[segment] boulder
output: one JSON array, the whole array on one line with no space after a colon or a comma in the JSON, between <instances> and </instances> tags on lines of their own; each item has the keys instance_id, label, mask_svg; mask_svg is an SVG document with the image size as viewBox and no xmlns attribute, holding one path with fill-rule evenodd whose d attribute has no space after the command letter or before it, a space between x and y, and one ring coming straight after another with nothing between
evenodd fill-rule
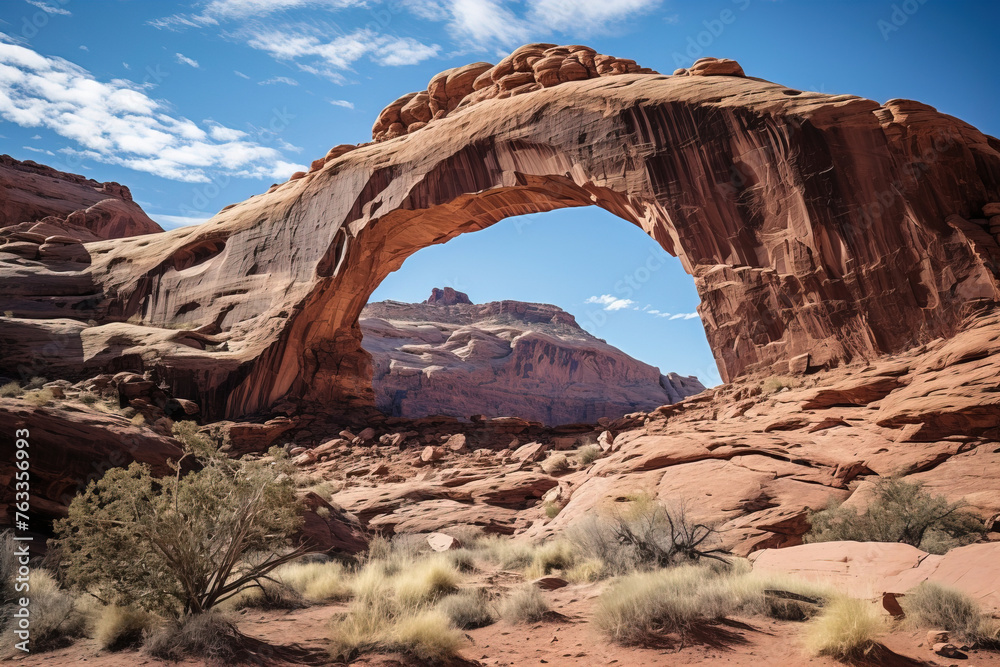
<instances>
[{"instance_id":1,"label":"boulder","mask_svg":"<svg viewBox=\"0 0 1000 667\"><path fill-rule=\"evenodd\" d=\"M458 549L462 547L461 542L452 536L438 532L427 535L426 540L431 549L437 552L443 552Z\"/></svg>"}]
</instances>

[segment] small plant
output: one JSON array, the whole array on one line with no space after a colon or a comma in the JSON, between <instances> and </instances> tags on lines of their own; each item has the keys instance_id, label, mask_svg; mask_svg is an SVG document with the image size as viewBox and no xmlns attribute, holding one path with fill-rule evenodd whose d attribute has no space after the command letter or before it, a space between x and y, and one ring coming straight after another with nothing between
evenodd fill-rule
<instances>
[{"instance_id":1,"label":"small plant","mask_svg":"<svg viewBox=\"0 0 1000 667\"><path fill-rule=\"evenodd\" d=\"M257 585L246 588L228 601L226 607L233 610L251 609L280 610L298 609L307 606L298 592L280 583L268 580L260 580Z\"/></svg>"},{"instance_id":2,"label":"small plant","mask_svg":"<svg viewBox=\"0 0 1000 667\"><path fill-rule=\"evenodd\" d=\"M42 389L48 381L46 378L39 376L33 376L25 386L25 388L31 390L35 390Z\"/></svg>"},{"instance_id":3,"label":"small plant","mask_svg":"<svg viewBox=\"0 0 1000 667\"><path fill-rule=\"evenodd\" d=\"M490 610L490 603L487 590L483 588L475 588L461 591L443 598L438 604L438 609L444 613L455 627L461 630L474 629L492 624L495 619Z\"/></svg>"},{"instance_id":4,"label":"small plant","mask_svg":"<svg viewBox=\"0 0 1000 667\"><path fill-rule=\"evenodd\" d=\"M509 593L500 603L498 607L498 615L507 623L516 624L536 622L543 619L548 609L548 605L538 589L534 585L526 584Z\"/></svg>"},{"instance_id":5,"label":"small plant","mask_svg":"<svg viewBox=\"0 0 1000 667\"><path fill-rule=\"evenodd\" d=\"M572 543L565 540L554 540L539 546L535 551L531 564L526 568L525 575L527 579L533 579L547 575L556 570L565 570L572 566L576 559Z\"/></svg>"},{"instance_id":6,"label":"small plant","mask_svg":"<svg viewBox=\"0 0 1000 667\"><path fill-rule=\"evenodd\" d=\"M27 392L24 396L24 400L38 407L44 407L50 405L54 399L54 395L52 391L48 389L42 389L40 390Z\"/></svg>"},{"instance_id":7,"label":"small plant","mask_svg":"<svg viewBox=\"0 0 1000 667\"><path fill-rule=\"evenodd\" d=\"M807 626L806 646L813 655L826 655L837 659L846 661L859 659L869 654L876 646L877 639L885 629L885 624L876 607L869 601L840 597L831 601L815 619Z\"/></svg>"},{"instance_id":8,"label":"small plant","mask_svg":"<svg viewBox=\"0 0 1000 667\"><path fill-rule=\"evenodd\" d=\"M543 506L545 514L547 518L552 519L556 517L560 513L563 508L560 504L550 501L546 501Z\"/></svg>"},{"instance_id":9,"label":"small plant","mask_svg":"<svg viewBox=\"0 0 1000 667\"><path fill-rule=\"evenodd\" d=\"M963 592L930 581L920 584L900 599L908 622L916 627L920 627L946 630L968 643L988 645L995 643L997 639L997 629L995 623L985 615L976 601Z\"/></svg>"},{"instance_id":10,"label":"small plant","mask_svg":"<svg viewBox=\"0 0 1000 667\"><path fill-rule=\"evenodd\" d=\"M10 382L0 386L0 397L9 398L16 398L23 395L24 391L17 382Z\"/></svg>"},{"instance_id":11,"label":"small plant","mask_svg":"<svg viewBox=\"0 0 1000 667\"><path fill-rule=\"evenodd\" d=\"M196 656L211 664L239 664L244 654L244 638L229 619L216 611L187 617L165 627L150 636L144 646L144 651L154 657L166 660L180 661L189 656Z\"/></svg>"},{"instance_id":12,"label":"small plant","mask_svg":"<svg viewBox=\"0 0 1000 667\"><path fill-rule=\"evenodd\" d=\"M396 649L406 651L421 661L440 661L455 654L462 642L462 635L450 626L450 619L439 610L427 610L411 616L404 617L397 622L391 647Z\"/></svg>"},{"instance_id":13,"label":"small plant","mask_svg":"<svg viewBox=\"0 0 1000 667\"><path fill-rule=\"evenodd\" d=\"M805 537L805 542L843 541L903 542L935 554L942 554L955 547L978 541L986 531L980 519L966 510L962 502L950 503L942 496L933 496L926 492L921 485L891 477L878 479L875 483L874 497L865 512L860 514L853 508L835 505L809 516L812 527Z\"/></svg>"},{"instance_id":14,"label":"small plant","mask_svg":"<svg viewBox=\"0 0 1000 667\"><path fill-rule=\"evenodd\" d=\"M578 449L576 453L580 465L585 466L589 465L601 456L602 451L599 446L592 444L588 444Z\"/></svg>"},{"instance_id":15,"label":"small plant","mask_svg":"<svg viewBox=\"0 0 1000 667\"><path fill-rule=\"evenodd\" d=\"M93 405L100 399L97 395L91 392L81 392L78 397L79 401L89 406Z\"/></svg>"},{"instance_id":16,"label":"small plant","mask_svg":"<svg viewBox=\"0 0 1000 667\"><path fill-rule=\"evenodd\" d=\"M557 453L544 460L541 464L542 469L546 474L553 475L559 475L567 472L570 468L570 464L568 459L565 454Z\"/></svg>"},{"instance_id":17,"label":"small plant","mask_svg":"<svg viewBox=\"0 0 1000 667\"><path fill-rule=\"evenodd\" d=\"M431 557L418 562L408 569L397 574L394 583L395 593L400 602L405 605L416 605L438 599L447 594L456 591L461 578L458 572L450 562L444 557Z\"/></svg>"},{"instance_id":18,"label":"small plant","mask_svg":"<svg viewBox=\"0 0 1000 667\"><path fill-rule=\"evenodd\" d=\"M155 617L143 610L132 607L121 607L112 605L103 608L95 624L93 636L102 650L117 651L142 644L143 633L155 625Z\"/></svg>"},{"instance_id":19,"label":"small plant","mask_svg":"<svg viewBox=\"0 0 1000 667\"><path fill-rule=\"evenodd\" d=\"M765 379L761 386L762 392L766 394L773 394L785 389L790 389L799 386L800 381L793 378L782 376L775 376Z\"/></svg>"},{"instance_id":20,"label":"small plant","mask_svg":"<svg viewBox=\"0 0 1000 667\"><path fill-rule=\"evenodd\" d=\"M324 601L345 600L351 598L351 588L343 565L334 561L329 562L291 563L282 566L275 571L274 578L284 585L300 594L306 599L319 602Z\"/></svg>"},{"instance_id":21,"label":"small plant","mask_svg":"<svg viewBox=\"0 0 1000 667\"><path fill-rule=\"evenodd\" d=\"M7 311L3 311L4 317L8 318L12 318L14 316L14 312L11 310L5 310Z\"/></svg>"},{"instance_id":22,"label":"small plant","mask_svg":"<svg viewBox=\"0 0 1000 667\"><path fill-rule=\"evenodd\" d=\"M654 499L641 494L634 497L625 510L614 510L610 515L587 517L570 527L566 535L583 557L595 559L604 563L606 571L611 574L624 574L632 571L665 567L707 559L725 562L724 551L715 547L716 533L712 526L690 520L683 506L671 511Z\"/></svg>"},{"instance_id":23,"label":"small plant","mask_svg":"<svg viewBox=\"0 0 1000 667\"><path fill-rule=\"evenodd\" d=\"M497 536L491 536L479 540L476 546L477 550L481 552L486 560L496 563L505 569L522 569L531 564L534 559L535 547L527 541L515 539L510 539Z\"/></svg>"},{"instance_id":24,"label":"small plant","mask_svg":"<svg viewBox=\"0 0 1000 667\"><path fill-rule=\"evenodd\" d=\"M146 420L143 414L138 413L131 417L130 422L133 426L140 427L144 426L146 424Z\"/></svg>"}]
</instances>

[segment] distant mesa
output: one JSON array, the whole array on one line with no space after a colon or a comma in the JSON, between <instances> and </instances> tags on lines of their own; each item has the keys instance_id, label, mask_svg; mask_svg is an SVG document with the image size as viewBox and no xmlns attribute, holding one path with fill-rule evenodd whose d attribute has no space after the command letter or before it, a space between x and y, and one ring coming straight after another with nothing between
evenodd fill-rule
<instances>
[{"instance_id":1,"label":"distant mesa","mask_svg":"<svg viewBox=\"0 0 1000 667\"><path fill-rule=\"evenodd\" d=\"M457 291L450 287L441 288L433 288L430 296L424 302L425 304L450 306L457 304L473 304L466 293Z\"/></svg>"}]
</instances>

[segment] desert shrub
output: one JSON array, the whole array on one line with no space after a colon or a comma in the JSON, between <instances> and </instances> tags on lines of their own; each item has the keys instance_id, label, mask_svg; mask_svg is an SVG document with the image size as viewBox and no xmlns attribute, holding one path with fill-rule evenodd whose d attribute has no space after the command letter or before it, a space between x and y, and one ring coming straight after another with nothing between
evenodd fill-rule
<instances>
[{"instance_id":1,"label":"desert shrub","mask_svg":"<svg viewBox=\"0 0 1000 667\"><path fill-rule=\"evenodd\" d=\"M995 624L985 615L976 601L965 593L933 582L925 582L910 591L900 600L908 622L913 626L946 630L966 642L977 644L993 644L997 638Z\"/></svg>"},{"instance_id":2,"label":"desert shrub","mask_svg":"<svg viewBox=\"0 0 1000 667\"><path fill-rule=\"evenodd\" d=\"M605 576L605 570L603 561L592 558L589 558L578 561L575 565L564 571L563 576L566 580L572 583L589 583L598 581Z\"/></svg>"},{"instance_id":3,"label":"desert shrub","mask_svg":"<svg viewBox=\"0 0 1000 667\"><path fill-rule=\"evenodd\" d=\"M146 420L143 414L138 413L131 417L130 421L133 426L140 427L146 424Z\"/></svg>"},{"instance_id":4,"label":"desert shrub","mask_svg":"<svg viewBox=\"0 0 1000 667\"><path fill-rule=\"evenodd\" d=\"M567 472L570 468L570 463L565 454L560 453L556 453L545 459L541 464L543 471L550 475L558 475Z\"/></svg>"},{"instance_id":5,"label":"desert shrub","mask_svg":"<svg viewBox=\"0 0 1000 667\"><path fill-rule=\"evenodd\" d=\"M197 423L187 420L175 422L172 426L172 433L175 439L179 440L185 447L186 450L196 457L213 458L217 458L217 449L211 438L200 432Z\"/></svg>"},{"instance_id":6,"label":"desert shrub","mask_svg":"<svg viewBox=\"0 0 1000 667\"><path fill-rule=\"evenodd\" d=\"M290 476L283 473L283 466L255 461L231 461L208 446L198 458L200 469L185 473L180 461L174 464L177 474L157 479L146 465L137 463L110 470L71 502L67 517L55 525L65 580L74 587L94 593L103 603L174 614L203 612L240 592L302 552L288 549L289 538L302 523Z\"/></svg>"},{"instance_id":7,"label":"desert shrub","mask_svg":"<svg viewBox=\"0 0 1000 667\"><path fill-rule=\"evenodd\" d=\"M543 506L547 518L551 519L556 517L561 511L563 507L559 504L555 502L546 501Z\"/></svg>"},{"instance_id":8,"label":"desert shrub","mask_svg":"<svg viewBox=\"0 0 1000 667\"><path fill-rule=\"evenodd\" d=\"M26 389L33 390L38 390L43 388L48 381L45 377L37 376L33 376L25 386Z\"/></svg>"},{"instance_id":9,"label":"desert shrub","mask_svg":"<svg viewBox=\"0 0 1000 667\"><path fill-rule=\"evenodd\" d=\"M409 609L399 606L391 595L361 603L356 602L351 610L334 618L331 627L330 654L337 660L350 661L362 653L380 651L397 651L407 653L425 661L440 661L455 654L462 642L462 636L451 624L449 619L442 611L430 609Z\"/></svg>"},{"instance_id":10,"label":"desert shrub","mask_svg":"<svg viewBox=\"0 0 1000 667\"><path fill-rule=\"evenodd\" d=\"M276 569L273 576L276 580L309 600L316 601L347 600L351 595L351 589L347 573L343 565L337 561L325 562L295 563L286 564Z\"/></svg>"},{"instance_id":11,"label":"desert shrub","mask_svg":"<svg viewBox=\"0 0 1000 667\"><path fill-rule=\"evenodd\" d=\"M102 608L94 626L93 636L101 649L115 651L136 646L142 643L143 633L154 626L156 620L154 616L143 610L132 607L121 607L113 605Z\"/></svg>"},{"instance_id":12,"label":"desert shrub","mask_svg":"<svg viewBox=\"0 0 1000 667\"><path fill-rule=\"evenodd\" d=\"M13 381L0 386L0 397L9 398L16 398L23 395L24 391L17 382L13 382Z\"/></svg>"},{"instance_id":13,"label":"desert shrub","mask_svg":"<svg viewBox=\"0 0 1000 667\"><path fill-rule=\"evenodd\" d=\"M397 598L404 605L414 606L438 599L446 594L456 591L461 578L459 573L446 557L436 556L421 560L410 567L397 573L394 578L393 584Z\"/></svg>"},{"instance_id":14,"label":"desert shrub","mask_svg":"<svg viewBox=\"0 0 1000 667\"><path fill-rule=\"evenodd\" d=\"M306 606L306 602L298 591L276 581L262 580L255 585L240 590L238 594L227 600L224 604L225 609L238 611L244 609L282 610L300 609Z\"/></svg>"},{"instance_id":15,"label":"desert shrub","mask_svg":"<svg viewBox=\"0 0 1000 667\"><path fill-rule=\"evenodd\" d=\"M789 389L799 386L800 381L793 378L782 376L775 376L765 379L761 386L763 393L768 394L772 394L787 388Z\"/></svg>"},{"instance_id":16,"label":"desert shrub","mask_svg":"<svg viewBox=\"0 0 1000 667\"><path fill-rule=\"evenodd\" d=\"M78 397L78 400L86 405L92 405L96 403L99 399L97 395L91 392L81 392Z\"/></svg>"},{"instance_id":17,"label":"desert shrub","mask_svg":"<svg viewBox=\"0 0 1000 667\"><path fill-rule=\"evenodd\" d=\"M807 625L806 646L813 655L827 655L840 660L851 660L860 658L866 655L875 647L878 638L885 628L885 624L876 606L868 601L842 597L838 597L828 603L821 613Z\"/></svg>"},{"instance_id":18,"label":"desert shrub","mask_svg":"<svg viewBox=\"0 0 1000 667\"><path fill-rule=\"evenodd\" d=\"M531 564L526 568L525 573L526 578L533 579L547 575L556 570L565 570L572 566L576 559L573 546L570 542L563 540L554 540L545 543L536 548Z\"/></svg>"},{"instance_id":19,"label":"desert shrub","mask_svg":"<svg viewBox=\"0 0 1000 667\"><path fill-rule=\"evenodd\" d=\"M52 403L54 399L54 395L52 391L48 389L43 389L35 391L30 391L24 394L23 399L28 402L38 407L44 407Z\"/></svg>"},{"instance_id":20,"label":"desert shrub","mask_svg":"<svg viewBox=\"0 0 1000 667\"><path fill-rule=\"evenodd\" d=\"M548 610L548 604L538 589L534 585L527 584L517 588L512 591L500 601L497 610L499 617L508 623L515 624L536 622L542 619Z\"/></svg>"},{"instance_id":21,"label":"desert shrub","mask_svg":"<svg viewBox=\"0 0 1000 667\"><path fill-rule=\"evenodd\" d=\"M847 540L878 542L903 542L932 553L941 554L952 548L977 541L985 532L982 520L964 509L962 502L950 503L942 496L932 496L918 483L911 483L891 477L876 480L873 500L863 514L852 508L835 505L809 516L812 527L805 537L805 542L818 542Z\"/></svg>"},{"instance_id":22,"label":"desert shrub","mask_svg":"<svg viewBox=\"0 0 1000 667\"><path fill-rule=\"evenodd\" d=\"M596 445L590 444L582 447L577 450L576 455L581 465L586 466L590 464L594 461L599 458L602 452L601 448Z\"/></svg>"},{"instance_id":23,"label":"desert shrub","mask_svg":"<svg viewBox=\"0 0 1000 667\"><path fill-rule=\"evenodd\" d=\"M497 536L484 537L474 544L474 549L482 553L485 559L499 565L505 569L522 569L530 565L534 559L535 546L530 543L522 540L505 538Z\"/></svg>"},{"instance_id":24,"label":"desert shrub","mask_svg":"<svg viewBox=\"0 0 1000 667\"><path fill-rule=\"evenodd\" d=\"M490 609L490 602L487 590L482 588L468 589L447 596L440 600L437 607L441 612L445 614L456 628L463 630L478 628L492 624L495 620Z\"/></svg>"},{"instance_id":25,"label":"desert shrub","mask_svg":"<svg viewBox=\"0 0 1000 667\"><path fill-rule=\"evenodd\" d=\"M725 562L722 550L714 547L716 532L711 526L691 520L683 507L672 511L650 498L640 496L635 498L626 511L616 510L609 515L587 517L570 527L566 535L582 556L602 561L608 574L622 574L637 570L667 567L704 558Z\"/></svg>"},{"instance_id":26,"label":"desert shrub","mask_svg":"<svg viewBox=\"0 0 1000 667\"><path fill-rule=\"evenodd\" d=\"M144 651L155 658L178 661L190 656L196 656L211 664L236 664L243 661L244 653L244 638L229 619L216 611L186 617L179 621L164 627L149 636L144 645Z\"/></svg>"},{"instance_id":27,"label":"desert shrub","mask_svg":"<svg viewBox=\"0 0 1000 667\"><path fill-rule=\"evenodd\" d=\"M475 554L471 549L464 548L447 551L445 555L453 567L460 572L465 573L472 572L476 570Z\"/></svg>"}]
</instances>

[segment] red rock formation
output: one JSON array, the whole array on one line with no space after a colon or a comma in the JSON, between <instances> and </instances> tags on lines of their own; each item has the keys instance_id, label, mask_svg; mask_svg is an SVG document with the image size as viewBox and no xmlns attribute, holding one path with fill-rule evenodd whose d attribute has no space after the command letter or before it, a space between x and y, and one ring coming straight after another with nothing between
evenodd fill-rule
<instances>
[{"instance_id":1,"label":"red rock formation","mask_svg":"<svg viewBox=\"0 0 1000 667\"><path fill-rule=\"evenodd\" d=\"M10 238L15 232L39 233L43 239L60 233L85 242L162 232L162 228L150 219L132 199L129 189L117 183L102 183L74 174L62 172L31 161L19 161L3 154L0 158L0 188L3 192L3 198L0 202L0 238Z\"/></svg>"},{"instance_id":2,"label":"red rock formation","mask_svg":"<svg viewBox=\"0 0 1000 667\"><path fill-rule=\"evenodd\" d=\"M0 261L0 277L37 275L37 283L2 295L0 308L26 314L61 312L99 323L76 332L38 315L17 323L23 340L41 340L61 326L67 353L56 361L63 372L83 372L106 363L108 350L128 351L129 370L157 368L176 396L195 399L209 416L253 414L291 396L342 407L373 404L370 357L362 350L358 315L379 282L418 249L488 226L507 216L595 204L643 228L693 275L702 300L699 310L723 379L793 367L821 368L902 350L954 333L972 304L1000 299L997 277L1000 249L987 218L1000 200L1000 142L955 119L916 102L809 93L745 76L724 61L702 61L679 76L639 73L594 56L594 68L624 73L591 78L586 49L532 45L496 66L449 72L399 108L400 120L382 131L397 138L357 147L338 146L292 180L226 210L202 225L147 237L86 245L92 266L53 278L21 246ZM536 70L551 56L561 58L558 77L538 83ZM496 96L463 105L470 79L474 93L497 88ZM199 326L199 335L165 335L164 327ZM10 359L32 354L10 336ZM404 107L414 122L402 126ZM78 311L65 305L84 301Z\"/></svg>"},{"instance_id":3,"label":"red rock formation","mask_svg":"<svg viewBox=\"0 0 1000 667\"><path fill-rule=\"evenodd\" d=\"M487 417L512 416L553 424L594 422L603 417L615 418L640 410L651 410L705 390L697 378L660 374L658 369L636 360L581 329L571 315L552 305L505 301L474 305L464 293L435 288L424 304L408 304L392 301L369 304L360 315L364 347L373 357L373 384L376 406L387 414L415 418L434 413L463 417L481 413Z\"/></svg>"}]
</instances>

